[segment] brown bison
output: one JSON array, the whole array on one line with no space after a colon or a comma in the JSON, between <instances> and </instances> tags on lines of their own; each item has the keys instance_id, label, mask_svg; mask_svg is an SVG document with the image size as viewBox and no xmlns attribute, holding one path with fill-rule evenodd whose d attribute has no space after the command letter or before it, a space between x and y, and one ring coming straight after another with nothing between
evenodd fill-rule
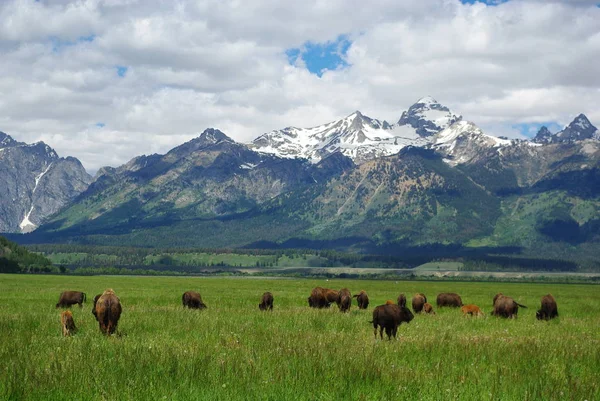
<instances>
[{"instance_id":1,"label":"brown bison","mask_svg":"<svg viewBox=\"0 0 600 401\"><path fill-rule=\"evenodd\" d=\"M424 305L427 303L427 299L425 295L422 293L418 293L413 296L412 301L412 307L414 312L416 313L420 313L423 309Z\"/></svg>"},{"instance_id":2,"label":"brown bison","mask_svg":"<svg viewBox=\"0 0 600 401\"><path fill-rule=\"evenodd\" d=\"M95 308L96 318L99 324L100 331L104 334L108 335L113 334L116 330L117 326L122 310L120 299L117 297L112 289L106 289L97 300Z\"/></svg>"},{"instance_id":3,"label":"brown bison","mask_svg":"<svg viewBox=\"0 0 600 401\"><path fill-rule=\"evenodd\" d=\"M98 300L101 296L103 294L98 294L94 297L93 302L92 313L95 317L97 321L98 317L97 319L96 305Z\"/></svg>"},{"instance_id":4,"label":"brown bison","mask_svg":"<svg viewBox=\"0 0 600 401\"><path fill-rule=\"evenodd\" d=\"M68 308L77 303L82 308L82 303L86 301L86 294L82 292L74 291L65 291L61 293L58 303L56 304L56 308L63 307Z\"/></svg>"},{"instance_id":5,"label":"brown bison","mask_svg":"<svg viewBox=\"0 0 600 401\"><path fill-rule=\"evenodd\" d=\"M338 292L338 296L336 300L336 302L341 312L346 312L350 310L352 297L351 293L347 288L343 288Z\"/></svg>"},{"instance_id":6,"label":"brown bison","mask_svg":"<svg viewBox=\"0 0 600 401\"><path fill-rule=\"evenodd\" d=\"M76 328L73 318L72 312L68 310L61 312L61 320L63 336L68 337L66 336L70 336L75 333L77 329Z\"/></svg>"},{"instance_id":7,"label":"brown bison","mask_svg":"<svg viewBox=\"0 0 600 401\"><path fill-rule=\"evenodd\" d=\"M423 307L422 311L427 314L435 314L435 313L431 304L426 302L423 306Z\"/></svg>"},{"instance_id":8,"label":"brown bison","mask_svg":"<svg viewBox=\"0 0 600 401\"><path fill-rule=\"evenodd\" d=\"M453 307L459 307L463 306L462 299L458 294L454 293L440 293L437 297L436 302L438 307L446 307L444 306Z\"/></svg>"},{"instance_id":9,"label":"brown bison","mask_svg":"<svg viewBox=\"0 0 600 401\"><path fill-rule=\"evenodd\" d=\"M201 296L198 292L192 291L186 291L182 296L182 300L183 306L192 309L204 309L208 307L203 303Z\"/></svg>"},{"instance_id":10,"label":"brown bison","mask_svg":"<svg viewBox=\"0 0 600 401\"><path fill-rule=\"evenodd\" d=\"M375 339L377 338L377 330L379 326L379 329L380 338L383 339L383 334L384 328L389 341L393 335L394 339L396 337L398 326L403 322L409 323L414 317L411 311L407 308L392 303L378 306L373 310L373 320L369 323L373 323Z\"/></svg>"},{"instance_id":11,"label":"brown bison","mask_svg":"<svg viewBox=\"0 0 600 401\"><path fill-rule=\"evenodd\" d=\"M557 306L556 302L554 298L551 294L546 294L548 295L543 296L541 300L541 309L536 312L536 318L539 320L549 320L558 317L558 313Z\"/></svg>"},{"instance_id":12,"label":"brown bison","mask_svg":"<svg viewBox=\"0 0 600 401\"><path fill-rule=\"evenodd\" d=\"M471 316L483 316L484 314L478 306L473 304L468 304L470 305L466 305L462 306L461 310L464 316L470 315Z\"/></svg>"},{"instance_id":13,"label":"brown bison","mask_svg":"<svg viewBox=\"0 0 600 401\"><path fill-rule=\"evenodd\" d=\"M505 318L516 318L517 316L519 306L524 308L528 308L527 307L518 303L512 298L501 294L497 294L494 298L494 308L492 312L492 316L499 316Z\"/></svg>"},{"instance_id":14,"label":"brown bison","mask_svg":"<svg viewBox=\"0 0 600 401\"><path fill-rule=\"evenodd\" d=\"M261 301L259 305L259 309L262 311L268 310L272 311L273 309L273 299L274 301L273 294L270 292L264 292L262 296Z\"/></svg>"},{"instance_id":15,"label":"brown bison","mask_svg":"<svg viewBox=\"0 0 600 401\"><path fill-rule=\"evenodd\" d=\"M399 305L401 307L406 307L406 296L403 294L405 293L400 293L397 299L397 305Z\"/></svg>"},{"instance_id":16,"label":"brown bison","mask_svg":"<svg viewBox=\"0 0 600 401\"><path fill-rule=\"evenodd\" d=\"M359 293L354 295L353 298L357 298L357 302L359 309L367 309L369 304L369 299L367 293L363 290L362 289Z\"/></svg>"},{"instance_id":17,"label":"brown bison","mask_svg":"<svg viewBox=\"0 0 600 401\"><path fill-rule=\"evenodd\" d=\"M330 307L330 304L337 301L339 295L337 291L330 289L319 287L315 287L311 292L311 294L308 298L308 302L310 307L317 308L326 308Z\"/></svg>"}]
</instances>

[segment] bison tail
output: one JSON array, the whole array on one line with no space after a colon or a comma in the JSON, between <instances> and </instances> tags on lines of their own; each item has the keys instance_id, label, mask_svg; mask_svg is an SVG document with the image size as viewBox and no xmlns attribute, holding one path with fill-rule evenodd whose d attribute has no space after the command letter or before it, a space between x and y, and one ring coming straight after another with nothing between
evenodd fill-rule
<instances>
[{"instance_id":1,"label":"bison tail","mask_svg":"<svg viewBox=\"0 0 600 401\"><path fill-rule=\"evenodd\" d=\"M518 305L518 306L523 308L527 308L527 306L520 304L516 302L514 303Z\"/></svg>"},{"instance_id":2,"label":"bison tail","mask_svg":"<svg viewBox=\"0 0 600 401\"><path fill-rule=\"evenodd\" d=\"M351 297L356 298L357 298L359 294L356 294Z\"/></svg>"},{"instance_id":3,"label":"bison tail","mask_svg":"<svg viewBox=\"0 0 600 401\"><path fill-rule=\"evenodd\" d=\"M83 301L86 302L87 302L87 298L86 293L82 293L83 295Z\"/></svg>"}]
</instances>

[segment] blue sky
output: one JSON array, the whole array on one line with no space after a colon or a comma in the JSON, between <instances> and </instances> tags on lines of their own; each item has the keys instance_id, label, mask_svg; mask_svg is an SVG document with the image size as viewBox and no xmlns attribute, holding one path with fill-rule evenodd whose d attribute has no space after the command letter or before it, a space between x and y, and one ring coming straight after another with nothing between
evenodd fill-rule
<instances>
[{"instance_id":1,"label":"blue sky","mask_svg":"<svg viewBox=\"0 0 600 401\"><path fill-rule=\"evenodd\" d=\"M312 73L320 77L325 70L334 70L347 67L348 65L345 59L346 53L349 48L351 43L346 35L340 35L336 40L324 43L320 43L306 42L302 48L297 48L287 49L286 54L291 65L298 64L299 56L308 70Z\"/></svg>"}]
</instances>

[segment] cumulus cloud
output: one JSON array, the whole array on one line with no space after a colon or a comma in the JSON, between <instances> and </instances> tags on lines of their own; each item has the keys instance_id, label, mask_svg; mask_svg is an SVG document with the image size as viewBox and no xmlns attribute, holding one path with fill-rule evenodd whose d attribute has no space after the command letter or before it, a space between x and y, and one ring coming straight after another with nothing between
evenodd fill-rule
<instances>
[{"instance_id":1,"label":"cumulus cloud","mask_svg":"<svg viewBox=\"0 0 600 401\"><path fill-rule=\"evenodd\" d=\"M422 95L432 95L491 134L520 136L523 125L545 122L565 124L581 111L600 126L600 77L596 71L600 61L600 12L596 1L561 1L513 0L492 6L479 2L464 4L457 0L380 0L367 3L358 0L255 2L207 0L203 1L81 0L8 0L0 3L0 52L3 61L0 66L0 129L23 141L44 140L64 156L77 156L91 172L104 165L118 165L142 153L164 152L210 127L218 127L238 141L249 141L264 132L287 126L314 126L359 110L370 116L396 122L402 111ZM306 48L306 44L334 43L342 35L350 42L343 57L344 67L324 71L320 78L299 61L291 64L286 51Z\"/></svg>"}]
</instances>

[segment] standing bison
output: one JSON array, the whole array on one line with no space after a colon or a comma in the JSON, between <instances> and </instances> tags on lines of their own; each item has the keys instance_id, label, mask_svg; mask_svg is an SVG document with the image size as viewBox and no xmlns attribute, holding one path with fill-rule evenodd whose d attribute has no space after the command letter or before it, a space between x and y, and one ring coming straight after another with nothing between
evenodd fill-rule
<instances>
[{"instance_id":1,"label":"standing bison","mask_svg":"<svg viewBox=\"0 0 600 401\"><path fill-rule=\"evenodd\" d=\"M259 309L262 311L270 310L271 312L273 309L273 300L274 302L273 294L270 292L264 292L262 296L261 301L259 305Z\"/></svg>"},{"instance_id":2,"label":"standing bison","mask_svg":"<svg viewBox=\"0 0 600 401\"><path fill-rule=\"evenodd\" d=\"M406 296L403 294L405 293L400 293L397 299L397 305L403 308L404 307L406 307Z\"/></svg>"},{"instance_id":3,"label":"standing bison","mask_svg":"<svg viewBox=\"0 0 600 401\"><path fill-rule=\"evenodd\" d=\"M320 287L315 287L311 292L311 294L308 298L308 302L310 307L315 308L328 308L332 302L337 302L338 296L338 291L333 290Z\"/></svg>"},{"instance_id":4,"label":"standing bison","mask_svg":"<svg viewBox=\"0 0 600 401\"><path fill-rule=\"evenodd\" d=\"M122 307L120 303L120 299L117 297L112 289L106 289L97 300L95 306L96 318L99 324L100 331L104 334L109 335L113 334L116 330L119 319L122 311Z\"/></svg>"},{"instance_id":5,"label":"standing bison","mask_svg":"<svg viewBox=\"0 0 600 401\"><path fill-rule=\"evenodd\" d=\"M103 294L98 294L94 297L93 302L92 313L95 317L97 321L98 320L97 315L96 309L96 305L98 300L101 296Z\"/></svg>"},{"instance_id":6,"label":"standing bison","mask_svg":"<svg viewBox=\"0 0 600 401\"><path fill-rule=\"evenodd\" d=\"M512 298L499 293L494 298L494 308L492 312L492 316L499 316L505 318L516 318L518 313L519 306L524 308L528 308L527 307L518 303Z\"/></svg>"},{"instance_id":7,"label":"standing bison","mask_svg":"<svg viewBox=\"0 0 600 401\"><path fill-rule=\"evenodd\" d=\"M56 304L56 308L63 307L68 308L77 303L82 308L82 303L86 301L86 294L82 292L74 291L65 291L61 293L58 303Z\"/></svg>"},{"instance_id":8,"label":"standing bison","mask_svg":"<svg viewBox=\"0 0 600 401\"><path fill-rule=\"evenodd\" d=\"M558 317L558 313L557 306L556 302L554 298L551 294L546 294L548 295L543 296L541 302L541 309L536 312L536 318L539 320L549 320Z\"/></svg>"},{"instance_id":9,"label":"standing bison","mask_svg":"<svg viewBox=\"0 0 600 401\"><path fill-rule=\"evenodd\" d=\"M427 303L427 299L425 295L422 293L418 293L413 296L412 301L412 307L414 312L416 313L420 313L423 309L424 305Z\"/></svg>"},{"instance_id":10,"label":"standing bison","mask_svg":"<svg viewBox=\"0 0 600 401\"><path fill-rule=\"evenodd\" d=\"M435 314L435 313L431 304L427 302L423 305L423 307L422 311L427 314Z\"/></svg>"},{"instance_id":11,"label":"standing bison","mask_svg":"<svg viewBox=\"0 0 600 401\"><path fill-rule=\"evenodd\" d=\"M63 311L61 314L61 322L63 334L64 337L70 336L75 333L77 329L76 328L74 321L73 316L71 311L67 310L68 311Z\"/></svg>"},{"instance_id":12,"label":"standing bison","mask_svg":"<svg viewBox=\"0 0 600 401\"><path fill-rule=\"evenodd\" d=\"M459 307L463 306L462 299L458 294L454 293L440 293L437 297L436 302L438 307Z\"/></svg>"},{"instance_id":13,"label":"standing bison","mask_svg":"<svg viewBox=\"0 0 600 401\"><path fill-rule=\"evenodd\" d=\"M350 310L352 296L350 292L347 288L343 288L338 292L338 296L336 300L336 302L341 312L346 312Z\"/></svg>"},{"instance_id":14,"label":"standing bison","mask_svg":"<svg viewBox=\"0 0 600 401\"><path fill-rule=\"evenodd\" d=\"M208 307L203 303L201 296L198 292L192 291L186 291L182 296L182 300L183 306L192 309L204 309Z\"/></svg>"},{"instance_id":15,"label":"standing bison","mask_svg":"<svg viewBox=\"0 0 600 401\"><path fill-rule=\"evenodd\" d=\"M483 316L484 314L478 306L473 304L468 304L470 305L466 305L462 306L461 310L464 316L477 316L475 317Z\"/></svg>"},{"instance_id":16,"label":"standing bison","mask_svg":"<svg viewBox=\"0 0 600 401\"><path fill-rule=\"evenodd\" d=\"M377 306L373 312L373 320L369 323L373 323L375 339L377 338L377 330L379 326L379 329L380 338L383 339L383 331L385 331L389 341L392 337L396 338L398 326L403 322L409 323L414 317L412 313L408 308L399 306L394 303Z\"/></svg>"},{"instance_id":17,"label":"standing bison","mask_svg":"<svg viewBox=\"0 0 600 401\"><path fill-rule=\"evenodd\" d=\"M362 289L359 293L354 295L355 296L352 297L357 298L357 302L359 309L367 309L369 304L369 299L367 293L363 290Z\"/></svg>"}]
</instances>

